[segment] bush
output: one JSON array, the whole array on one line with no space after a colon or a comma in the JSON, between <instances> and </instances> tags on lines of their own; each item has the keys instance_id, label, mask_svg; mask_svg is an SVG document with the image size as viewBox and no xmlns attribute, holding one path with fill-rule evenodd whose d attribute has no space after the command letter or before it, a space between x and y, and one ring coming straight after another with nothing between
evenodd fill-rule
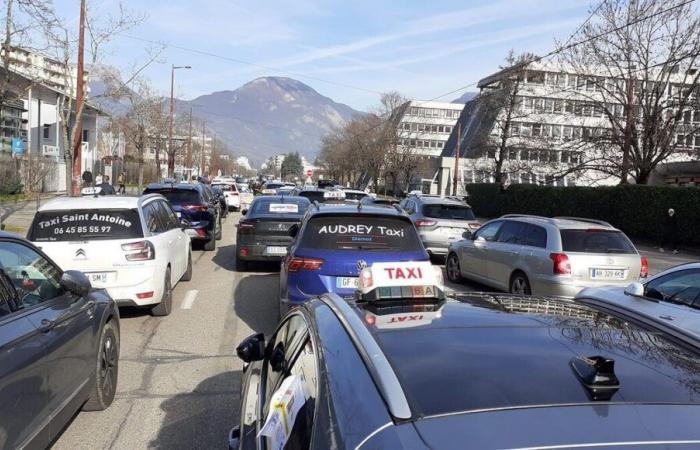
<instances>
[{"instance_id":1,"label":"bush","mask_svg":"<svg viewBox=\"0 0 700 450\"><path fill-rule=\"evenodd\" d=\"M555 187L528 185L512 185L506 190L502 192L496 184L472 184L467 187L470 203L478 217L491 218L513 213L541 215L546 217L567 216L600 219L608 222L625 232L630 238L657 243L662 240L665 229L668 208L674 208L677 216L679 234L677 241L685 245L700 246L700 188L692 187L643 186L637 185L602 187Z\"/></svg>"},{"instance_id":2,"label":"bush","mask_svg":"<svg viewBox=\"0 0 700 450\"><path fill-rule=\"evenodd\" d=\"M0 183L0 195L12 195L21 194L23 191L23 185L20 181L16 180L7 180Z\"/></svg>"}]
</instances>

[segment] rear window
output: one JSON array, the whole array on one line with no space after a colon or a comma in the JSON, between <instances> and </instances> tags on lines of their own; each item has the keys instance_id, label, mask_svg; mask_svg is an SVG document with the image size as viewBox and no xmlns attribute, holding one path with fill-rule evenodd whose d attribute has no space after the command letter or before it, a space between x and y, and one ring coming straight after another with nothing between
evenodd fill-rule
<instances>
[{"instance_id":1,"label":"rear window","mask_svg":"<svg viewBox=\"0 0 700 450\"><path fill-rule=\"evenodd\" d=\"M346 190L345 194L345 198L348 200L360 200L368 196L366 193L362 193L348 192Z\"/></svg>"},{"instance_id":2,"label":"rear window","mask_svg":"<svg viewBox=\"0 0 700 450\"><path fill-rule=\"evenodd\" d=\"M275 183L268 183L264 185L263 189L278 189L284 186L283 184Z\"/></svg>"},{"instance_id":3,"label":"rear window","mask_svg":"<svg viewBox=\"0 0 700 450\"><path fill-rule=\"evenodd\" d=\"M388 251L419 251L423 248L412 223L408 221L390 217L353 216L316 217L309 221L302 236L301 247L306 248L334 250L365 250Z\"/></svg>"},{"instance_id":4,"label":"rear window","mask_svg":"<svg viewBox=\"0 0 700 450\"><path fill-rule=\"evenodd\" d=\"M317 201L319 202L323 202L324 200L324 191L303 191L298 194L299 196L307 198L311 202Z\"/></svg>"},{"instance_id":5,"label":"rear window","mask_svg":"<svg viewBox=\"0 0 700 450\"><path fill-rule=\"evenodd\" d=\"M562 250L566 252L595 253L636 254L635 248L626 236L621 231L614 231L594 229L564 229L560 231L562 243Z\"/></svg>"},{"instance_id":6,"label":"rear window","mask_svg":"<svg viewBox=\"0 0 700 450\"><path fill-rule=\"evenodd\" d=\"M429 205L424 205L422 210L425 217L441 219L464 220L476 220L475 216L471 208L467 206L439 204L431 204Z\"/></svg>"},{"instance_id":7,"label":"rear window","mask_svg":"<svg viewBox=\"0 0 700 450\"><path fill-rule=\"evenodd\" d=\"M152 190L146 189L143 194L147 194L156 193L162 195L172 204L197 204L201 203L200 196L198 192L193 190Z\"/></svg>"},{"instance_id":8,"label":"rear window","mask_svg":"<svg viewBox=\"0 0 700 450\"><path fill-rule=\"evenodd\" d=\"M60 241L105 240L138 238L143 237L143 233L139 216L137 210L115 209L101 209L97 210L47 211L37 213L32 226L30 240L37 242Z\"/></svg>"},{"instance_id":9,"label":"rear window","mask_svg":"<svg viewBox=\"0 0 700 450\"><path fill-rule=\"evenodd\" d=\"M249 216L268 215L277 215L281 214L286 215L291 215L302 216L306 211L310 203L306 200L290 200L290 197L285 197L283 202L282 199L267 199L261 196L259 199L255 200L251 208Z\"/></svg>"}]
</instances>

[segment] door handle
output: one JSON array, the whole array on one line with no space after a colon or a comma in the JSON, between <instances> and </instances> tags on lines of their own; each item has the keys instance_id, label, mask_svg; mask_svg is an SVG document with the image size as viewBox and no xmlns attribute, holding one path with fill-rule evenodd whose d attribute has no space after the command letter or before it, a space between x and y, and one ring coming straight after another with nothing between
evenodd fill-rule
<instances>
[{"instance_id":1,"label":"door handle","mask_svg":"<svg viewBox=\"0 0 700 450\"><path fill-rule=\"evenodd\" d=\"M55 327L56 323L54 320L44 319L42 319L40 325L39 330L45 333L49 332L50 331Z\"/></svg>"}]
</instances>

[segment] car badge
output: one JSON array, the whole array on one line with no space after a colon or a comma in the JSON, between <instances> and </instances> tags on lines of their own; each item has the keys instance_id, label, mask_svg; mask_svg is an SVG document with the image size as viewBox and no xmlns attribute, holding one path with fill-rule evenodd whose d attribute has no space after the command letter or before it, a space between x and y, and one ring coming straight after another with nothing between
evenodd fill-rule
<instances>
[{"instance_id":1,"label":"car badge","mask_svg":"<svg viewBox=\"0 0 700 450\"><path fill-rule=\"evenodd\" d=\"M362 271L364 269L368 267L368 265L366 261L362 260L358 260L357 263L357 265L358 273Z\"/></svg>"},{"instance_id":2,"label":"car badge","mask_svg":"<svg viewBox=\"0 0 700 450\"><path fill-rule=\"evenodd\" d=\"M83 250L85 249L79 248L75 253L75 259L86 259L86 252Z\"/></svg>"}]
</instances>

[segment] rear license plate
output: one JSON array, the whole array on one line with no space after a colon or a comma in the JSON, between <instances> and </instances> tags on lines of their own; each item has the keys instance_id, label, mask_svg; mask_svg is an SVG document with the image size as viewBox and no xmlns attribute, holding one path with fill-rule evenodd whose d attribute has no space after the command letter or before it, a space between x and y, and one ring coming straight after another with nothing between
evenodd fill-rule
<instances>
[{"instance_id":1,"label":"rear license plate","mask_svg":"<svg viewBox=\"0 0 700 450\"><path fill-rule=\"evenodd\" d=\"M619 269L591 269L591 279L612 280L623 280L625 277L625 270Z\"/></svg>"},{"instance_id":2,"label":"rear license plate","mask_svg":"<svg viewBox=\"0 0 700 450\"><path fill-rule=\"evenodd\" d=\"M90 282L93 283L106 283L108 278L108 272L97 272L93 273L88 274Z\"/></svg>"},{"instance_id":3,"label":"rear license plate","mask_svg":"<svg viewBox=\"0 0 700 450\"><path fill-rule=\"evenodd\" d=\"M287 253L287 247L270 246L266 246L266 253L269 255L275 255L277 256L282 255L286 255Z\"/></svg>"},{"instance_id":4,"label":"rear license plate","mask_svg":"<svg viewBox=\"0 0 700 450\"><path fill-rule=\"evenodd\" d=\"M359 286L359 278L355 277L336 277L336 287L342 289L349 289L347 288L357 289Z\"/></svg>"}]
</instances>

